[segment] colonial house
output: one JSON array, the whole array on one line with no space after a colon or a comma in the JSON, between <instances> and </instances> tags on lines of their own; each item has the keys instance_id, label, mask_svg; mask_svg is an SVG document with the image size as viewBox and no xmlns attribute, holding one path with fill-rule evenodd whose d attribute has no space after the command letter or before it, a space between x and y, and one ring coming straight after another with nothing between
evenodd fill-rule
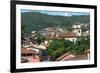
<instances>
[{"instance_id":1,"label":"colonial house","mask_svg":"<svg viewBox=\"0 0 100 73\"><path fill-rule=\"evenodd\" d=\"M46 37L45 44L49 44L48 43L53 41L55 39L62 39L69 40L73 42L76 42L78 38L82 38L80 37L89 35L89 31L87 29L84 33L82 30L82 26L86 25L85 24L81 24L78 22L72 25L72 31L64 31L62 28L58 27L49 27L38 32L40 33L40 34ZM32 31L32 36L35 36L36 34L36 32L34 31Z\"/></svg>"},{"instance_id":2,"label":"colonial house","mask_svg":"<svg viewBox=\"0 0 100 73\"><path fill-rule=\"evenodd\" d=\"M82 36L82 32L81 25L79 24L76 24L72 25L72 31L71 32L67 31L65 33L62 29L62 32L60 28L60 30L56 28L54 30L53 26L52 29L50 26L50 29L46 29L48 32L48 34L45 34L45 36L47 40L45 42L46 44L50 42L54 39L62 39L69 40L73 42L76 42L78 38L80 38ZM52 31L52 32L51 33L51 31Z\"/></svg>"},{"instance_id":3,"label":"colonial house","mask_svg":"<svg viewBox=\"0 0 100 73\"><path fill-rule=\"evenodd\" d=\"M30 45L29 41L27 40L21 40L21 47L26 47Z\"/></svg>"},{"instance_id":4,"label":"colonial house","mask_svg":"<svg viewBox=\"0 0 100 73\"><path fill-rule=\"evenodd\" d=\"M71 41L73 42L76 42L77 38L76 33L70 32L64 32L66 33L61 33L57 34L57 38L61 39L65 38L63 39Z\"/></svg>"},{"instance_id":5,"label":"colonial house","mask_svg":"<svg viewBox=\"0 0 100 73\"><path fill-rule=\"evenodd\" d=\"M30 62L40 62L39 53L33 50L25 48L21 48L21 63Z\"/></svg>"},{"instance_id":6,"label":"colonial house","mask_svg":"<svg viewBox=\"0 0 100 73\"><path fill-rule=\"evenodd\" d=\"M42 35L45 36L50 36L54 37L54 35L58 32L62 32L64 31L60 28L56 27L49 27L45 29L44 29L38 32Z\"/></svg>"}]
</instances>

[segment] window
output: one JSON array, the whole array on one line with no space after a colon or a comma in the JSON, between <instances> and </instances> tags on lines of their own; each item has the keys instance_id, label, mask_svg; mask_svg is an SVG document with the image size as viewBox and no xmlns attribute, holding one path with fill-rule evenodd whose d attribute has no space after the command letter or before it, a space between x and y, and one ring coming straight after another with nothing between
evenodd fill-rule
<instances>
[{"instance_id":1,"label":"window","mask_svg":"<svg viewBox=\"0 0 100 73\"><path fill-rule=\"evenodd\" d=\"M78 30L78 33L80 33L80 30Z\"/></svg>"}]
</instances>

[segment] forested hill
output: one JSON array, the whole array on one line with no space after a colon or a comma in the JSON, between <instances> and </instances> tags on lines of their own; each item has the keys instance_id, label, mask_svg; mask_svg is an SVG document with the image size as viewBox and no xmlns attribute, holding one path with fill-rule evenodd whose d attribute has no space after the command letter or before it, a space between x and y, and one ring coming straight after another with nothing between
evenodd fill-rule
<instances>
[{"instance_id":1,"label":"forested hill","mask_svg":"<svg viewBox=\"0 0 100 73\"><path fill-rule=\"evenodd\" d=\"M68 17L62 16L56 16L44 14L35 12L23 12L25 13L21 13L21 18L22 32L24 28L24 32L25 30L28 34L32 34L31 33L33 30L38 31L42 29L46 28L50 26L57 26L64 27L71 26L73 23L77 22L84 23L89 23L90 21L90 16L88 15L72 16Z\"/></svg>"}]
</instances>

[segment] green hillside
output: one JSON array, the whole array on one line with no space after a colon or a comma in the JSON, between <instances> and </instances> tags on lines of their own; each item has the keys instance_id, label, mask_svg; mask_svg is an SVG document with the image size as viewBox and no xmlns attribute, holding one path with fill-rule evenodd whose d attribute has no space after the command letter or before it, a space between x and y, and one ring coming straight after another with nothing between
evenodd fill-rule
<instances>
[{"instance_id":1,"label":"green hillside","mask_svg":"<svg viewBox=\"0 0 100 73\"><path fill-rule=\"evenodd\" d=\"M60 26L61 28L68 29L66 28L72 25L72 24L76 22L85 23L89 23L90 21L90 16L88 15L74 16L69 17L61 16L56 16L44 14L35 12L23 12L25 13L21 13L21 19L22 31L24 31L28 33L30 36L31 32L31 31L35 30L33 31L38 31L45 28L52 26Z\"/></svg>"}]
</instances>

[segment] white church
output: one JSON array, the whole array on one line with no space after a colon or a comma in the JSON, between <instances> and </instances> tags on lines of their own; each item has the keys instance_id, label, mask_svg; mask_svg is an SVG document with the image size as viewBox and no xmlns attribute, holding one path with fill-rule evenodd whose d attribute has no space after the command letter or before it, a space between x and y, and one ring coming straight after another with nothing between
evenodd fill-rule
<instances>
[{"instance_id":1,"label":"white church","mask_svg":"<svg viewBox=\"0 0 100 73\"><path fill-rule=\"evenodd\" d=\"M45 39L46 44L50 42L54 39L57 38L58 39L62 39L69 40L73 42L76 42L78 38L80 38L82 35L82 28L80 24L73 24L72 27L72 31L71 32L67 31L68 32L60 31L55 31L51 30L54 32L50 32L49 36L47 35L45 35L47 39L46 41Z\"/></svg>"},{"instance_id":2,"label":"white church","mask_svg":"<svg viewBox=\"0 0 100 73\"><path fill-rule=\"evenodd\" d=\"M66 32L66 34L64 35L66 35L65 39L68 40L75 42L76 42L78 38L82 36L82 28L80 24L73 24L72 27L72 32Z\"/></svg>"},{"instance_id":3,"label":"white church","mask_svg":"<svg viewBox=\"0 0 100 73\"><path fill-rule=\"evenodd\" d=\"M65 39L65 40L70 40L70 41L75 42L77 41L78 38L82 37L84 35L82 34L82 24L79 23L76 23L72 25L72 31L63 31L63 29L61 30L61 28L57 28L57 27L48 27L48 28L44 29L45 31L41 33L44 36L46 37L45 44L47 44L52 41L52 40L57 38L57 39ZM32 32L32 36L36 35L36 32ZM47 29L49 29L47 30ZM84 24L83 24L84 25ZM59 29L60 29L60 30ZM61 30L61 31L60 30Z\"/></svg>"}]
</instances>

